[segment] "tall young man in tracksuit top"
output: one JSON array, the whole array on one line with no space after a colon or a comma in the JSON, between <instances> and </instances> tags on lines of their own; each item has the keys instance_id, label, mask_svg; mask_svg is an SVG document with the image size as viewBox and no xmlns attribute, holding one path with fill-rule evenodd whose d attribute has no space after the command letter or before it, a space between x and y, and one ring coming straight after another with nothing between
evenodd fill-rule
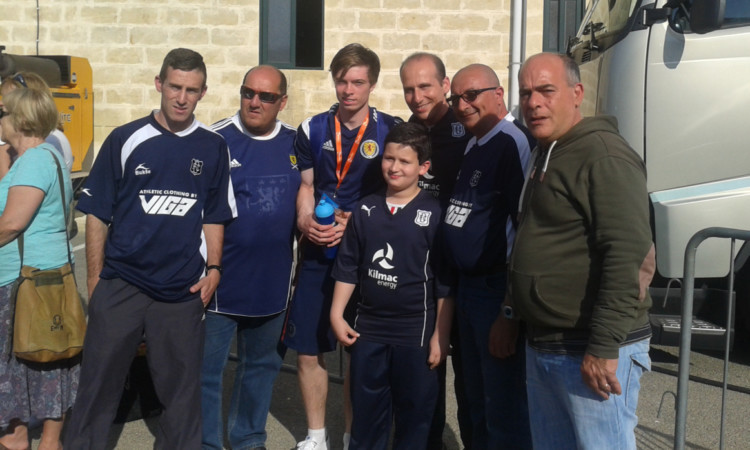
<instances>
[{"instance_id":1,"label":"tall young man in tracksuit top","mask_svg":"<svg viewBox=\"0 0 750 450\"><path fill-rule=\"evenodd\" d=\"M405 101L412 113L409 122L419 123L427 128L432 150L429 170L419 178L419 187L439 199L443 213L447 208L466 147L472 136L456 118L445 97L450 90L450 81L446 74L445 66L442 60L434 54L418 52L409 56L402 62L400 73ZM471 426L464 388L460 354L460 343L458 337L458 327L454 325L451 329L451 360L454 372L454 388L457 406L457 416L463 447L471 448ZM446 366L441 364L438 368L441 383L437 405L429 439L428 448L439 449L443 447L442 439L445 423L445 388Z\"/></svg>"},{"instance_id":2,"label":"tall young man in tracksuit top","mask_svg":"<svg viewBox=\"0 0 750 450\"><path fill-rule=\"evenodd\" d=\"M284 344L298 352L298 375L308 423L308 437L297 446L306 450L327 450L327 436L325 428L325 407L328 385L328 374L322 354L336 349L336 339L331 330L329 316L333 284L329 274L334 260L325 256L324 249L340 242L351 210L359 199L381 188L384 184L380 172L380 158L385 137L398 120L369 106L369 95L375 87L380 69L380 61L375 53L359 44L349 44L338 52L332 60L330 67L338 101L329 111L305 120L299 127L295 147L302 181L297 198L297 226L306 239L302 248L303 255L295 292L291 303L283 338ZM336 213L336 226L317 224L314 215L314 207L324 193L337 202L342 213Z\"/></svg>"},{"instance_id":3,"label":"tall young man in tracksuit top","mask_svg":"<svg viewBox=\"0 0 750 450\"><path fill-rule=\"evenodd\" d=\"M224 224L237 215L229 174L229 156L225 140L193 118L194 109L206 91L206 71L202 56L188 49L175 49L168 53L154 85L161 94L161 107L150 115L115 129L104 142L79 201L78 209L87 214L86 249L90 300L88 330L85 338L79 390L65 435L64 446L71 449L104 449L132 358L145 334L148 361L157 394L164 408L159 424L158 446L165 448L199 448L201 441L200 392L200 372L203 344L203 311L220 281Z\"/></svg>"},{"instance_id":4,"label":"tall young man in tracksuit top","mask_svg":"<svg viewBox=\"0 0 750 450\"><path fill-rule=\"evenodd\" d=\"M501 308L505 293L507 260L512 246L516 223L516 211L530 154L530 144L525 134L508 118L503 99L503 90L494 71L485 65L473 64L460 70L453 78L450 102L457 117L475 137L469 142L443 224L446 251L452 264L459 274L456 308L466 392L471 412L473 448L531 448L527 403L525 394L524 361L520 355L500 360L489 353L490 329Z\"/></svg>"},{"instance_id":5,"label":"tall young man in tracksuit top","mask_svg":"<svg viewBox=\"0 0 750 450\"><path fill-rule=\"evenodd\" d=\"M282 365L285 347L279 343L291 287L293 268L293 246L296 214L295 201L300 182L294 151L295 129L276 119L287 103L287 82L283 73L272 66L256 66L245 75L240 91L240 109L238 113L213 125L212 129L224 137L230 150L232 180L239 217L226 227L223 258L225 270L215 297L208 306L206 316L206 335L202 371L203 449L222 449L224 440L222 413L222 378L233 338L237 335L237 353L239 358L227 421L228 441L234 449L264 448L267 435L265 430L274 382Z\"/></svg>"}]
</instances>

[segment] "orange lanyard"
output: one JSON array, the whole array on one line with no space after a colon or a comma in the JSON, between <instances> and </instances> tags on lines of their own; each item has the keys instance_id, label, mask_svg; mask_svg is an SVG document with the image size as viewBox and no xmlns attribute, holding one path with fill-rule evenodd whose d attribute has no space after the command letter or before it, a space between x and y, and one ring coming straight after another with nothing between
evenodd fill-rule
<instances>
[{"instance_id":1,"label":"orange lanyard","mask_svg":"<svg viewBox=\"0 0 750 450\"><path fill-rule=\"evenodd\" d=\"M336 155L336 174L338 182L336 188L337 192L350 168L352 162L356 153L365 131L369 123L369 114L368 114L359 129L357 136L348 155L347 160L342 170L341 166L343 157L342 152L342 147L341 126L337 115L334 115L335 123Z\"/></svg>"}]
</instances>

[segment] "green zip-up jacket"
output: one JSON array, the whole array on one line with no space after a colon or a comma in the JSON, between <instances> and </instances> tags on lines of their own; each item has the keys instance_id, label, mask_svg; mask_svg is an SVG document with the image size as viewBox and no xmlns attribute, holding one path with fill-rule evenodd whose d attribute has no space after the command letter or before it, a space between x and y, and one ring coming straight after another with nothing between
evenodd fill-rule
<instances>
[{"instance_id":1,"label":"green zip-up jacket","mask_svg":"<svg viewBox=\"0 0 750 450\"><path fill-rule=\"evenodd\" d=\"M645 164L618 133L616 118L608 116L584 118L555 143L544 171L548 149L536 149L532 158L533 169L523 195L518 228L510 265L510 300L527 325L527 336L532 347L548 351L571 352L584 351L600 358L617 359L620 346L651 336L647 311L652 303L647 289L656 268L650 223Z\"/></svg>"}]
</instances>

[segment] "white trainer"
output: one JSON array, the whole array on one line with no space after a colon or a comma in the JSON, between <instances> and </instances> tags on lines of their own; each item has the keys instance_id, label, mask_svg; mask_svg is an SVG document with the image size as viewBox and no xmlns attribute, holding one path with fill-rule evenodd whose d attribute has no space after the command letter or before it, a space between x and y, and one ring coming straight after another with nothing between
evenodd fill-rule
<instances>
[{"instance_id":1,"label":"white trainer","mask_svg":"<svg viewBox=\"0 0 750 450\"><path fill-rule=\"evenodd\" d=\"M329 450L330 446L330 440L327 435L325 442L318 442L313 439L309 436L307 436L304 441L299 442L296 446L294 450Z\"/></svg>"}]
</instances>

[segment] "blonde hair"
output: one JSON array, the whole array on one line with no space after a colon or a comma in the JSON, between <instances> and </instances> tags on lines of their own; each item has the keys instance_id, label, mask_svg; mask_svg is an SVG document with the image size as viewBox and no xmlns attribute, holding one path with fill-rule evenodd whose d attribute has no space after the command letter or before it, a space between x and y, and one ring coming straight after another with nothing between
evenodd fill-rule
<instances>
[{"instance_id":1,"label":"blonde hair","mask_svg":"<svg viewBox=\"0 0 750 450\"><path fill-rule=\"evenodd\" d=\"M12 75L14 76L5 77L0 85L0 96L4 91L6 94L14 90L20 88L27 88L50 92L51 93L49 86L44 80L44 79L35 73L26 71L22 71ZM64 131L62 119L58 117L58 121L56 128L61 131ZM18 79L19 75L26 85L25 87Z\"/></svg>"},{"instance_id":2,"label":"blonde hair","mask_svg":"<svg viewBox=\"0 0 750 450\"><path fill-rule=\"evenodd\" d=\"M56 106L49 90L27 89L16 89L3 96L4 107L10 114L8 119L14 128L26 136L38 137L44 139L57 127L59 118Z\"/></svg>"}]
</instances>

